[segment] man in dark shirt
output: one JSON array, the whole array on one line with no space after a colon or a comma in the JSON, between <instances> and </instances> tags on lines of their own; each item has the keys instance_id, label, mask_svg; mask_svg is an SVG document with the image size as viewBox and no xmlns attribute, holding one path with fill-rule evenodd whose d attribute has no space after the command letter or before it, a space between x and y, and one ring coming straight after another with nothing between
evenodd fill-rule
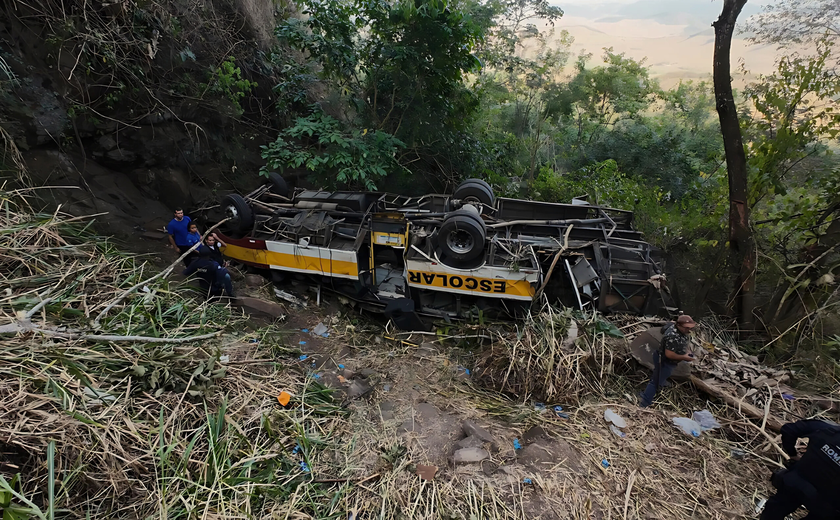
<instances>
[{"instance_id":1,"label":"man in dark shirt","mask_svg":"<svg viewBox=\"0 0 840 520\"><path fill-rule=\"evenodd\" d=\"M805 518L809 520L835 520L840 518L840 426L817 420L804 420L784 425L781 429L783 450L793 459L797 457L796 440L803 437L809 438L807 450L799 461L792 465L790 470L775 473L771 482L779 491L768 500L761 516L761 520L782 520L803 505L808 509L809 513Z\"/></svg>"},{"instance_id":2,"label":"man in dark shirt","mask_svg":"<svg viewBox=\"0 0 840 520\"><path fill-rule=\"evenodd\" d=\"M211 253L208 247L201 247L199 250L199 258L191 262L183 274L189 276L195 274L202 288L208 291L210 296L222 296L226 295L232 298L235 297L232 287L232 282L228 271L210 258Z\"/></svg>"},{"instance_id":3,"label":"man in dark shirt","mask_svg":"<svg viewBox=\"0 0 840 520\"><path fill-rule=\"evenodd\" d=\"M663 326L663 336L660 349L653 356L654 367L651 381L642 394L640 404L643 408L651 405L659 388L664 385L680 361L693 361L694 357L688 350L691 330L696 326L696 322L688 315L680 315L676 322Z\"/></svg>"}]
</instances>

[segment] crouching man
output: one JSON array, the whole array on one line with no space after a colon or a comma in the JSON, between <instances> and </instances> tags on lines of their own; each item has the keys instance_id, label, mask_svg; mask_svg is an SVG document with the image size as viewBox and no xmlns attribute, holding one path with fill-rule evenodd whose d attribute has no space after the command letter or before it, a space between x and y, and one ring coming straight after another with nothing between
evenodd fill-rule
<instances>
[{"instance_id":1,"label":"crouching man","mask_svg":"<svg viewBox=\"0 0 840 520\"><path fill-rule=\"evenodd\" d=\"M189 264L188 268L182 273L187 276L195 274L201 287L208 292L209 296L213 297L226 296L235 298L232 287L232 282L229 272L215 261L211 259L211 252L209 248L202 246L199 250L198 258Z\"/></svg>"},{"instance_id":2,"label":"crouching man","mask_svg":"<svg viewBox=\"0 0 840 520\"><path fill-rule=\"evenodd\" d=\"M676 321L664 326L661 347L658 351L654 352L653 359L654 368L651 380L642 394L640 401L640 407L650 407L659 389L664 386L680 361L693 361L694 357L688 349L690 341L690 334L696 323L689 315L681 315Z\"/></svg>"},{"instance_id":3,"label":"crouching man","mask_svg":"<svg viewBox=\"0 0 840 520\"><path fill-rule=\"evenodd\" d=\"M780 470L773 474L771 481L778 492L768 500L761 516L761 520L782 520L803 505L809 510L806 520L835 520L840 518L840 427L820 420L804 420L784 425L781 429L783 449L794 461L798 454L796 448L797 439L804 437L810 438L807 450L798 462L793 462L788 470Z\"/></svg>"}]
</instances>

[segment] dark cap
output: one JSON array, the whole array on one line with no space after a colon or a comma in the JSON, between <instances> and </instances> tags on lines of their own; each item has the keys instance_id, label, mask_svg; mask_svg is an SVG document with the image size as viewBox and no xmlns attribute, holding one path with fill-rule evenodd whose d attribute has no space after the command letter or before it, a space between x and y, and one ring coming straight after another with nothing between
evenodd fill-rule
<instances>
[{"instance_id":1,"label":"dark cap","mask_svg":"<svg viewBox=\"0 0 840 520\"><path fill-rule=\"evenodd\" d=\"M698 324L688 315L682 315L678 317L676 323L681 326L690 329L694 328Z\"/></svg>"}]
</instances>

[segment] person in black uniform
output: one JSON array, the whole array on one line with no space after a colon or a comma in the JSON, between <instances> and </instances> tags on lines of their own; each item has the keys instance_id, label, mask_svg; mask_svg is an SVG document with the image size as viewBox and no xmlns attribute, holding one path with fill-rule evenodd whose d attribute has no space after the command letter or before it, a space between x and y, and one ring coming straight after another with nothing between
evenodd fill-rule
<instances>
[{"instance_id":1,"label":"person in black uniform","mask_svg":"<svg viewBox=\"0 0 840 520\"><path fill-rule=\"evenodd\" d=\"M222 296L226 295L232 298L235 298L233 291L231 279L227 270L211 258L211 250L203 246L199 248L199 257L188 265L190 266L182 273L187 276L195 274L202 288L208 291L210 296Z\"/></svg>"},{"instance_id":2,"label":"person in black uniform","mask_svg":"<svg viewBox=\"0 0 840 520\"><path fill-rule=\"evenodd\" d=\"M771 480L778 492L768 500L761 516L761 520L782 520L803 505L809 510L806 520L837 520L840 516L840 426L817 420L803 420L786 424L781 428L782 446L785 452L793 458L797 457L796 440L805 437L809 439L807 450L798 462L794 462L788 470L776 471Z\"/></svg>"},{"instance_id":3,"label":"person in black uniform","mask_svg":"<svg viewBox=\"0 0 840 520\"><path fill-rule=\"evenodd\" d=\"M225 243L221 241L214 232L205 238L204 244L210 251L210 258L223 267L228 268L229 263L224 260L222 252L222 248L226 247Z\"/></svg>"}]
</instances>

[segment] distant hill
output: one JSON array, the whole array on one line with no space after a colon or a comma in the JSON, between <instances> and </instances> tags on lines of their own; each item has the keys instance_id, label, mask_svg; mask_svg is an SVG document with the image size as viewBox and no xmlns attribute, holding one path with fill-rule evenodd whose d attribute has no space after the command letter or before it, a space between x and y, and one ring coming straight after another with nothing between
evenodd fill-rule
<instances>
[{"instance_id":1,"label":"distant hill","mask_svg":"<svg viewBox=\"0 0 840 520\"><path fill-rule=\"evenodd\" d=\"M720 15L721 3L708 0L640 0L633 2L602 2L591 4L572 2L568 4L557 2L565 11L564 17L555 24L555 31L567 30L575 39L572 49L575 54L585 51L593 54L593 59L599 59L603 47L614 47L615 52L623 52L637 60L646 58L655 77L659 78L664 87L674 86L681 79L702 79L711 77L714 34L711 24ZM769 73L774 69L776 49L772 47L748 45L743 34L738 34L733 42L732 52L733 72L738 68L741 59L752 74ZM742 21L759 11L760 6L747 4L741 16ZM743 84L744 78L735 72L733 78L737 84Z\"/></svg>"}]
</instances>

